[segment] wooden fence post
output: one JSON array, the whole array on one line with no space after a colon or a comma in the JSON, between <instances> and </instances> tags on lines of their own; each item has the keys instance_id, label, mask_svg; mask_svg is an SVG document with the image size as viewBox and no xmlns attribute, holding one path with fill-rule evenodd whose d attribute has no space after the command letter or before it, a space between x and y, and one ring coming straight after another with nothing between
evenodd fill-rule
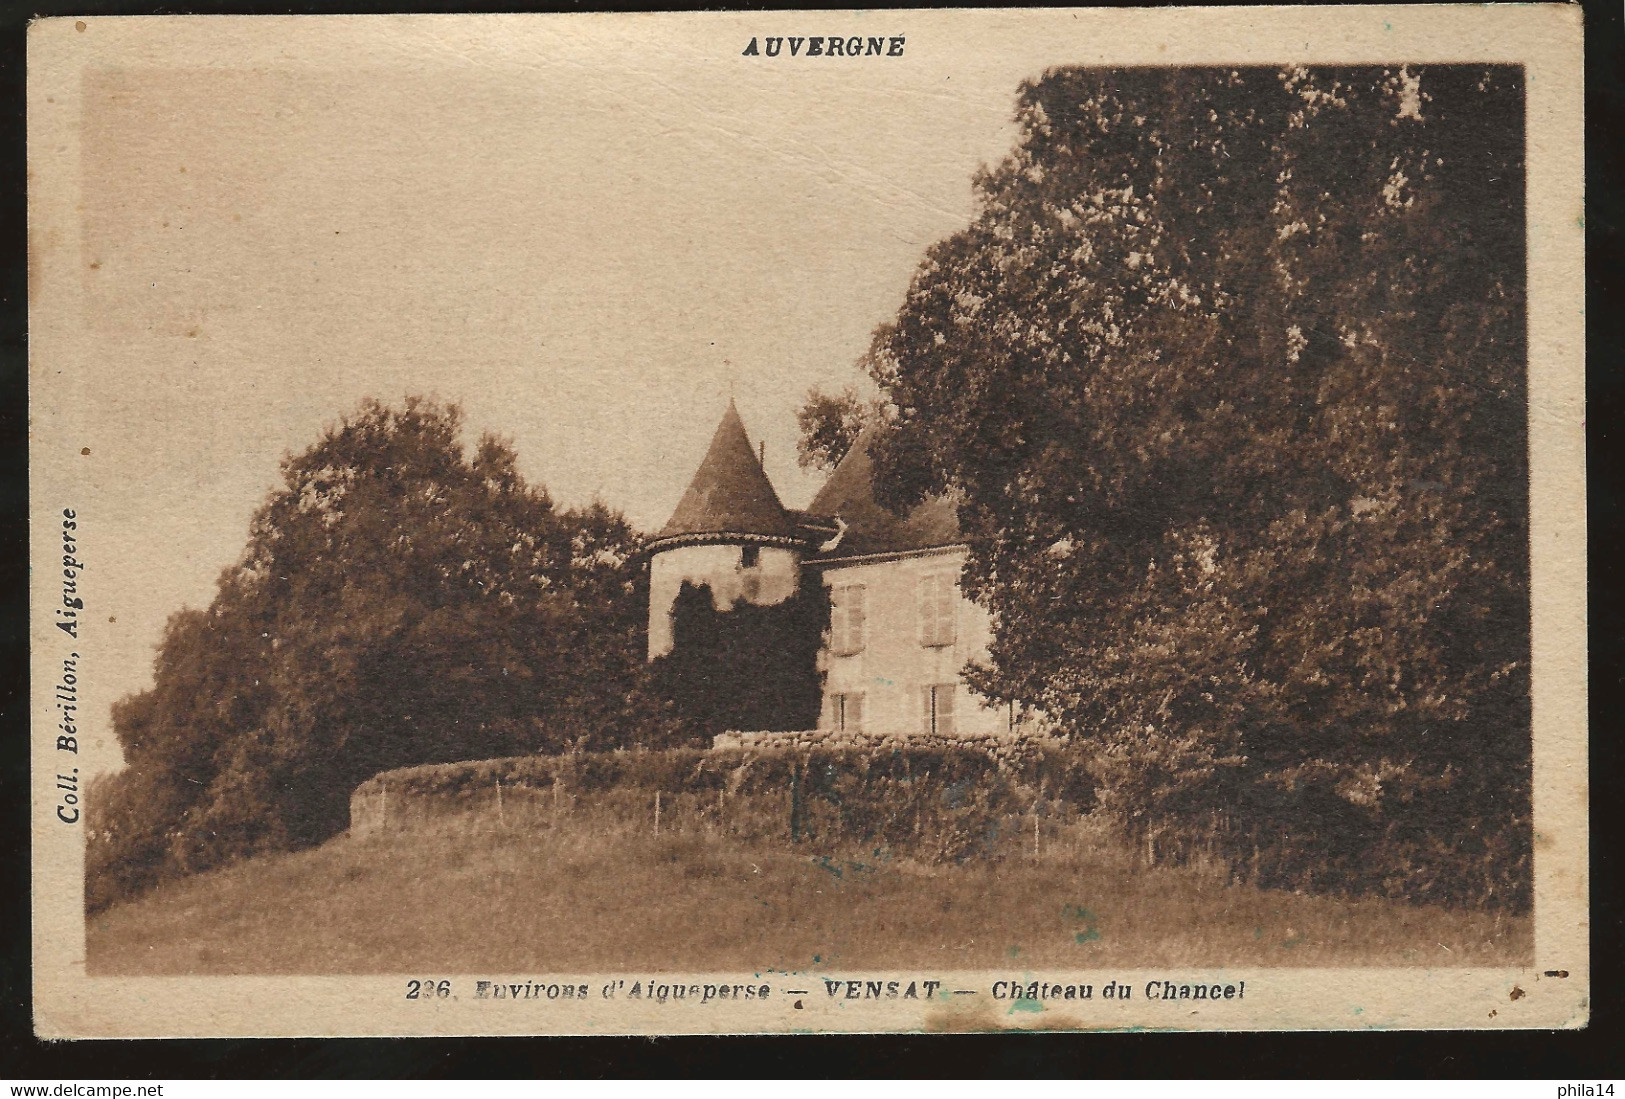
<instances>
[{"instance_id":1,"label":"wooden fence post","mask_svg":"<svg viewBox=\"0 0 1625 1099\"><path fill-rule=\"evenodd\" d=\"M798 762L792 761L791 765L790 788L790 836L792 843L799 843L801 827L800 816L801 807L800 802L800 782L801 770Z\"/></svg>"}]
</instances>

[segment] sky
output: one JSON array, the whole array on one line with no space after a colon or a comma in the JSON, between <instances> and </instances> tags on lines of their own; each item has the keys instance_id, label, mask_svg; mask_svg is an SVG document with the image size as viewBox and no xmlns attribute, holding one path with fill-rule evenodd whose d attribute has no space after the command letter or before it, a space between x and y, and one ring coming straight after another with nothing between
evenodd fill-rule
<instances>
[{"instance_id":1,"label":"sky","mask_svg":"<svg viewBox=\"0 0 1625 1099\"><path fill-rule=\"evenodd\" d=\"M35 562L59 552L56 510L76 508L85 573L85 770L116 761L107 707L147 684L164 621L181 606L206 607L219 574L243 552L251 515L277 484L282 457L306 449L361 400L423 395L462 405L470 441L487 431L512 441L524 474L567 506L602 499L644 530L657 530L675 506L732 395L786 505L805 504L818 482L795 466L795 413L809 388L848 385L874 328L894 315L927 248L974 217L973 176L1010 151L1017 88L1055 65L1202 64L1525 58L1531 40L1517 6L1488 7L1472 20L1425 7L1316 9L789 12L524 16L143 17L42 20L29 33L30 471ZM1579 201L1551 147L1572 129L1576 98L1560 61L1545 56L1529 83L1533 199ZM744 57L752 36L906 35L903 57ZM1532 362L1563 360L1552 309L1539 276L1532 283ZM1534 233L1531 269L1578 260L1554 244ZM47 683L58 653L36 644L35 675ZM36 568L36 597L53 594Z\"/></svg>"},{"instance_id":2,"label":"sky","mask_svg":"<svg viewBox=\"0 0 1625 1099\"><path fill-rule=\"evenodd\" d=\"M601 499L650 532L671 514L731 395L788 507L806 503L820 480L797 467L795 414L809 388L849 385L875 327L894 315L926 248L972 219L974 172L1011 148L1016 87L1044 66L1019 50L988 67L911 40L903 57L817 63L740 57L753 32L891 31L869 17L823 12L806 29L779 15L655 35L633 23L566 20L449 35L401 21L305 21L278 35L114 38L63 95L77 100L76 240L61 385L70 396L85 549L96 564L101 704L150 684L153 650L172 611L209 603L217 576L243 552L251 515L279 481L278 461L309 446L362 399L424 395L461 404L470 441L487 431L512 441L525 476L568 506Z\"/></svg>"}]
</instances>

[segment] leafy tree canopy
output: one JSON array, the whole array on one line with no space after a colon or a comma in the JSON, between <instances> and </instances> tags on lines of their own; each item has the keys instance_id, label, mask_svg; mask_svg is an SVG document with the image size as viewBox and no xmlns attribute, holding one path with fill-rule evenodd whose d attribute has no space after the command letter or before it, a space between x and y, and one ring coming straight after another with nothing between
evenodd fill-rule
<instances>
[{"instance_id":1,"label":"leafy tree canopy","mask_svg":"<svg viewBox=\"0 0 1625 1099\"><path fill-rule=\"evenodd\" d=\"M862 400L855 386L849 386L835 394L827 394L816 388L809 390L797 417L800 434L797 446L798 464L803 468L833 469L849 451L865 424L878 415L875 403Z\"/></svg>"},{"instance_id":2,"label":"leafy tree canopy","mask_svg":"<svg viewBox=\"0 0 1625 1099\"><path fill-rule=\"evenodd\" d=\"M1034 706L1090 742L1106 805L1138 834L1227 843L1235 854L1292 834L1304 857L1280 856L1270 873L1295 884L1320 873L1414 896L1522 896L1528 838L1528 674L1522 76L1517 68L1444 66L1421 69L1057 70L1020 91L1015 152L977 180L981 209L972 226L930 249L895 324L876 335L872 372L888 399L888 430L874 449L882 497L897 507L952 488L972 545L964 583L995 618L990 660L972 676L984 693Z\"/></svg>"},{"instance_id":3,"label":"leafy tree canopy","mask_svg":"<svg viewBox=\"0 0 1625 1099\"><path fill-rule=\"evenodd\" d=\"M171 619L158 652L153 689L119 702L113 717L129 769L117 778L104 817L126 877L202 868L238 855L320 841L346 826L349 790L377 771L404 765L620 742L630 733L642 681L643 580L634 559L640 541L620 516L599 505L567 511L521 479L510 447L489 437L465 454L458 409L411 398L399 410L368 401L308 450L283 462L283 482L255 515L243 559L223 574L209 609L180 611Z\"/></svg>"}]
</instances>

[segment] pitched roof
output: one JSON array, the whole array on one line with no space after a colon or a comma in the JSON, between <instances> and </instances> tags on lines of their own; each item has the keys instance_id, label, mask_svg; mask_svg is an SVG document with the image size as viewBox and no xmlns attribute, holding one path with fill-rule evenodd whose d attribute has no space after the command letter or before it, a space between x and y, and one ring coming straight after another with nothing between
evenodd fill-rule
<instances>
[{"instance_id":1,"label":"pitched roof","mask_svg":"<svg viewBox=\"0 0 1625 1099\"><path fill-rule=\"evenodd\" d=\"M874 467L868 450L876 429L865 427L807 509L809 515L838 517L847 527L834 550L818 555L818 560L833 560L874 554L909 551L955 544L963 540L954 503L949 497L930 497L901 517L878 504L873 493Z\"/></svg>"},{"instance_id":2,"label":"pitched roof","mask_svg":"<svg viewBox=\"0 0 1625 1099\"><path fill-rule=\"evenodd\" d=\"M705 456L671 518L657 536L656 541L685 536L715 534L753 535L780 538L799 538L799 529L782 505L753 450L736 407L731 399Z\"/></svg>"}]
</instances>

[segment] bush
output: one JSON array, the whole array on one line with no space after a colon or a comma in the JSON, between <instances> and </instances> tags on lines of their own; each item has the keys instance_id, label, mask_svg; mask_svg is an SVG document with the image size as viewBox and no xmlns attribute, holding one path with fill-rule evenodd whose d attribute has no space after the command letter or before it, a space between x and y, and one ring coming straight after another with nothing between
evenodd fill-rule
<instances>
[{"instance_id":1,"label":"bush","mask_svg":"<svg viewBox=\"0 0 1625 1099\"><path fill-rule=\"evenodd\" d=\"M633 816L651 813L657 791L666 821L698 821L741 838L772 838L829 848L860 844L935 863L995 854L995 841L1020 824L1011 820L1037 811L1049 816L1082 812L1093 802L1088 784L1057 745L1041 742L920 742L874 738L867 745L828 745L792 738L789 742L718 748L519 757L404 769L380 774L358 788L352 798L352 831L364 832L393 823L429 819L467 809L489 810L501 790L510 803L590 807Z\"/></svg>"},{"instance_id":2,"label":"bush","mask_svg":"<svg viewBox=\"0 0 1625 1099\"><path fill-rule=\"evenodd\" d=\"M185 804L185 793L150 773L132 769L91 779L86 789L85 905L90 914L149 889L170 874L167 861L168 830L164 822L178 818Z\"/></svg>"},{"instance_id":3,"label":"bush","mask_svg":"<svg viewBox=\"0 0 1625 1099\"><path fill-rule=\"evenodd\" d=\"M830 619L829 595L816 571L803 569L797 593L778 605L756 606L741 598L725 609L716 610L710 587L683 581L673 607L673 649L650 666L652 690L700 744L726 729L798 730L816 723L822 699L822 675L818 666L818 653Z\"/></svg>"}]
</instances>

